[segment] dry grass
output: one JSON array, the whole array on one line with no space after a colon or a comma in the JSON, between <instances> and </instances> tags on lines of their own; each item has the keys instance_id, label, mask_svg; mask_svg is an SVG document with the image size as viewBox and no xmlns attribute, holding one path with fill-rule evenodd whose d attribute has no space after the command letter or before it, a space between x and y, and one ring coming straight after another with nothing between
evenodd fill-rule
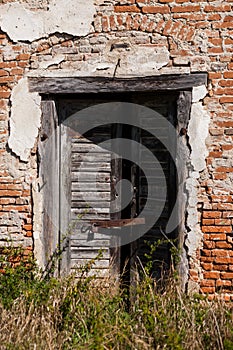
<instances>
[{"instance_id":1,"label":"dry grass","mask_svg":"<svg viewBox=\"0 0 233 350\"><path fill-rule=\"evenodd\" d=\"M8 300L5 293L0 308L0 348L13 350L36 349L56 350L61 349L157 349L233 349L233 316L231 306L221 301L211 302L199 296L189 296L181 293L178 283L173 280L163 292L158 291L152 279L146 275L134 289L132 298L133 302L128 310L125 301L124 291L118 291L113 294L110 288L100 285L94 287L91 279L84 276L78 280L70 277L59 280L52 279L44 281L34 276L33 282L23 289L17 298ZM19 276L12 273L11 278L15 278L17 286ZM3 287L4 280L2 278L0 287Z\"/></svg>"},{"instance_id":2,"label":"dry grass","mask_svg":"<svg viewBox=\"0 0 233 350\"><path fill-rule=\"evenodd\" d=\"M79 271L80 278L76 279L72 276L60 279L56 279L45 273L38 272L33 260L20 263L14 269L8 260L14 261L14 255L8 253L8 258L0 256L0 268L5 271L0 276L0 350L57 350L61 349L116 350L138 349L136 350L165 349L178 350L185 349L192 350L233 349L233 309L231 304L220 300L211 302L199 295L189 296L181 292L178 280L174 275L162 290L156 285L154 280L148 276L145 271L139 282L132 287L130 293L131 304L127 302L127 290L117 288L112 281L101 281L97 284L95 279L87 277L92 264L90 264Z\"/></svg>"}]
</instances>

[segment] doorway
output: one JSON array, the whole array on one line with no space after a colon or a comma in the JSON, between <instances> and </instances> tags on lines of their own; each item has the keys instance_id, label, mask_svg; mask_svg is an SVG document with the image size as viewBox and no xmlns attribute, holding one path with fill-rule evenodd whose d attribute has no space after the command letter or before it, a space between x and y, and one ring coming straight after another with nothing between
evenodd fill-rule
<instances>
[{"instance_id":1,"label":"doorway","mask_svg":"<svg viewBox=\"0 0 233 350\"><path fill-rule=\"evenodd\" d=\"M176 176L175 165L168 151L162 142L153 136L153 121L142 115L136 115L133 105L141 105L147 107L160 114L176 128L178 92L161 92L139 92L113 93L62 95L57 99L58 122L60 129L60 153L59 157L60 181L60 231L64 232L69 225L73 228L69 237L65 257L61 265L61 269L71 270L95 258L101 249L101 254L94 264L92 273L99 277L107 276L112 274L118 276L124 274L124 283L131 283L136 269L144 268L150 258L151 274L158 279L168 272L171 262L168 242L163 235L176 199ZM166 189L159 188L157 174L152 171L152 165L143 150L138 154L142 167L151 170L149 184L153 189L157 199L163 191L167 191L165 204L161 214L152 227L139 238L129 243L122 245L118 235L109 237L101 233L101 229L93 233L89 225L100 221L109 222L137 218L146 204L148 192L148 181L142 169L133 162L122 158L115 158L113 154L99 145L116 138L132 140L148 148L158 160L162 168L166 181ZM66 121L73 115L84 109L88 107L112 102L110 103L126 102L132 104L132 125L116 123L95 127L84 134L80 134L76 125L67 127ZM121 179L131 182L130 202L122 209L121 202L115 200L122 190L117 185ZM175 148L176 140L169 140L169 129L161 126L160 137L168 142L172 142ZM176 229L168 236L169 240L175 239L177 235ZM112 247L112 239L118 240L117 247ZM133 146L130 152L134 154L135 150ZM137 117L137 127L133 124ZM118 210L111 205L119 206ZM154 208L150 208L152 216ZM133 226L129 229L133 231Z\"/></svg>"}]
</instances>

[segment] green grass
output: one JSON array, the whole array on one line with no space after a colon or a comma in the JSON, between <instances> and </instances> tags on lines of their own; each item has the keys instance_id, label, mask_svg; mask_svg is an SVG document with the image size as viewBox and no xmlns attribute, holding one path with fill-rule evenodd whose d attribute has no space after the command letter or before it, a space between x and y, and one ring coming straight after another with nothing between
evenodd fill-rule
<instances>
[{"instance_id":1,"label":"green grass","mask_svg":"<svg viewBox=\"0 0 233 350\"><path fill-rule=\"evenodd\" d=\"M125 291L116 287L113 281L98 281L87 276L90 266L83 268L78 279L71 276L60 279L49 277L43 278L43 274L39 272L33 260L26 262L22 259L14 268L3 259L1 265L4 272L0 277L0 349L14 350L63 349L95 349L99 350L116 349L143 349L190 349L233 349L233 316L231 304L220 301L209 301L204 297L197 294L191 296L181 293L178 278L171 278L166 287L161 291L151 277L145 274L131 292L131 303L129 308L125 300Z\"/></svg>"}]
</instances>

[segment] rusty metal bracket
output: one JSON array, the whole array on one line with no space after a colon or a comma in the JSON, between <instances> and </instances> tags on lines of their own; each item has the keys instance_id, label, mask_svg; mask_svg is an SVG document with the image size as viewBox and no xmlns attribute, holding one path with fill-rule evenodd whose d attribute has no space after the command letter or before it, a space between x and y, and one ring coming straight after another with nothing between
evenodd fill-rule
<instances>
[{"instance_id":1,"label":"rusty metal bracket","mask_svg":"<svg viewBox=\"0 0 233 350\"><path fill-rule=\"evenodd\" d=\"M130 219L126 219L110 220L90 220L90 222L92 226L92 232L98 232L98 228L116 228L128 226L142 225L145 224L145 218L134 218Z\"/></svg>"}]
</instances>

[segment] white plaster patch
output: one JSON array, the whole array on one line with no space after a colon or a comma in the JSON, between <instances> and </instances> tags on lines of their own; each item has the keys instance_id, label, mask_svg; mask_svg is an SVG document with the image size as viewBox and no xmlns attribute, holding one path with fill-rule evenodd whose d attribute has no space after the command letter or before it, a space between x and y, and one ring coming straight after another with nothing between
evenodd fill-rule
<instances>
[{"instance_id":1,"label":"white plaster patch","mask_svg":"<svg viewBox=\"0 0 233 350\"><path fill-rule=\"evenodd\" d=\"M202 86L193 87L192 94L192 101L193 103L198 102L204 98L207 94L208 91L207 90L205 85L200 85Z\"/></svg>"},{"instance_id":2,"label":"white plaster patch","mask_svg":"<svg viewBox=\"0 0 233 350\"><path fill-rule=\"evenodd\" d=\"M201 233L200 228L198 224L198 218L197 205L198 201L197 196L197 191L199 184L196 178L196 173L194 173L195 175L190 177L190 178L186 180L187 202L188 200L187 213L187 219L186 223L189 228L190 231L187 233L187 237L185 243L187 247L189 256L195 256L196 251L199 246L200 246L202 234Z\"/></svg>"},{"instance_id":3,"label":"white plaster patch","mask_svg":"<svg viewBox=\"0 0 233 350\"><path fill-rule=\"evenodd\" d=\"M92 0L78 0L70 0L66 1L60 0L51 0L48 11L41 10L36 12L25 8L23 4L17 2L0 5L0 26L3 31L6 32L13 41L33 41L43 37L46 37L50 34L57 32L70 34L76 36L82 36L87 34L90 32L91 26L95 12L95 8Z\"/></svg>"},{"instance_id":4,"label":"white plaster patch","mask_svg":"<svg viewBox=\"0 0 233 350\"><path fill-rule=\"evenodd\" d=\"M34 250L34 254L37 262L40 268L44 269L46 264L44 245L44 241L42 233L42 226L43 202L41 193L38 191L38 187L42 185L42 180L39 178L32 183L32 188L33 204L34 208L33 213L33 228Z\"/></svg>"},{"instance_id":5,"label":"white plaster patch","mask_svg":"<svg viewBox=\"0 0 233 350\"><path fill-rule=\"evenodd\" d=\"M38 135L38 130L40 126L41 120L41 114L40 105L41 99L38 93L30 93L28 89L28 85L27 78L22 78L19 82L17 86L12 90L12 94L11 99L12 105L10 123L10 136L8 142L10 149L24 161L27 161L31 150L35 143L36 138Z\"/></svg>"},{"instance_id":6,"label":"white plaster patch","mask_svg":"<svg viewBox=\"0 0 233 350\"><path fill-rule=\"evenodd\" d=\"M55 0L50 1L49 10L45 15L45 33L51 33L58 32L62 33L64 32L76 36L80 36L88 34L90 31L95 11L95 8L93 4L93 0Z\"/></svg>"},{"instance_id":7,"label":"white plaster patch","mask_svg":"<svg viewBox=\"0 0 233 350\"><path fill-rule=\"evenodd\" d=\"M14 50L13 50L11 46L3 46L1 50L2 50L3 59L6 61L15 60L18 55L18 52Z\"/></svg>"},{"instance_id":8,"label":"white plaster patch","mask_svg":"<svg viewBox=\"0 0 233 350\"><path fill-rule=\"evenodd\" d=\"M126 52L120 56L120 65L117 71L117 75L121 75L126 73L130 73L138 75L139 74L147 75L157 71L169 63L169 52L166 48L142 47L135 46L131 50Z\"/></svg>"},{"instance_id":9,"label":"white plaster patch","mask_svg":"<svg viewBox=\"0 0 233 350\"><path fill-rule=\"evenodd\" d=\"M25 9L23 4L16 3L12 3L3 5L1 5L0 9L0 26L3 31L6 32L13 41L32 41L37 39L43 36L44 30L43 20L40 12L36 13L29 10Z\"/></svg>"},{"instance_id":10,"label":"white plaster patch","mask_svg":"<svg viewBox=\"0 0 233 350\"><path fill-rule=\"evenodd\" d=\"M190 120L189 124L188 129L189 142L191 147L191 162L193 166L194 170L199 172L204 170L206 166L205 160L207 155L208 155L208 151L205 142L208 135L209 130L210 116L204 108L201 102L197 102L192 104Z\"/></svg>"}]
</instances>

